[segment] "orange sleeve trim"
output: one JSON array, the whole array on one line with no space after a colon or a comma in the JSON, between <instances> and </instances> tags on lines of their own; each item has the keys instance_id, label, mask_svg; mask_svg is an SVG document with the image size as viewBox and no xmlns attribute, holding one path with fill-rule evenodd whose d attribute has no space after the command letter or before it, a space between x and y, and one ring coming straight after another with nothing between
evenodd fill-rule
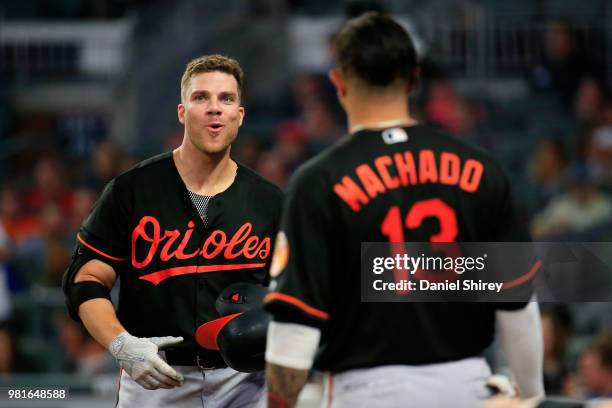
<instances>
[{"instance_id":1,"label":"orange sleeve trim","mask_svg":"<svg viewBox=\"0 0 612 408\"><path fill-rule=\"evenodd\" d=\"M542 265L542 260L536 260L535 264L531 267L530 271L523 275L511 281L505 282L503 284L503 289L507 290L521 285L526 282L533 278L536 273Z\"/></svg>"},{"instance_id":2,"label":"orange sleeve trim","mask_svg":"<svg viewBox=\"0 0 612 408\"><path fill-rule=\"evenodd\" d=\"M300 309L304 312L308 314L323 320L329 320L329 314L325 312L312 307L306 304L302 301L292 296L276 292L271 292L264 297L264 302L269 302L275 300L281 301L292 305Z\"/></svg>"},{"instance_id":3,"label":"orange sleeve trim","mask_svg":"<svg viewBox=\"0 0 612 408\"><path fill-rule=\"evenodd\" d=\"M97 249L86 242L81 238L80 234L77 234L77 240L86 247L91 250L98 254L99 254L109 259L116 261L124 261L127 259L114 257L110 255L109 255L102 251Z\"/></svg>"}]
</instances>

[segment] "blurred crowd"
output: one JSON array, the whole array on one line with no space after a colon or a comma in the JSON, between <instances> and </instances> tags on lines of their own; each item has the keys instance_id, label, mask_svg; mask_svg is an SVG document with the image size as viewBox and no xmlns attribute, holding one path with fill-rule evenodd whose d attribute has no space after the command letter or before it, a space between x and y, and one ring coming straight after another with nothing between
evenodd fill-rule
<instances>
[{"instance_id":1,"label":"blurred crowd","mask_svg":"<svg viewBox=\"0 0 612 408\"><path fill-rule=\"evenodd\" d=\"M442 128L457 137L489 149L507 168L515 187L515 199L536 240L606 241L612 229L612 100L603 69L589 62L586 46L566 20L551 21L545 33L542 60L521 77L527 93L511 101L461 90L451 73L425 58L420 80L412 102L412 113L418 121ZM56 118L25 116L11 111L0 92L1 141L7 146L18 146L0 157L0 374L53 371L92 375L116 370L110 357L80 326L69 319L58 300L39 317L32 317L32 299L44 306L58 292L62 274L70 261L78 228L107 182L143 158L130 156L108 137L105 114L93 112L71 112ZM287 104L268 138L240 133L232 155L283 188L296 167L343 136L347 125L324 72L307 72L294 77L287 86ZM583 397L612 396L612 317L610 304L576 305L543 305L542 323L545 342L545 380L548 393ZM57 357L40 361L36 345L39 339L59 345ZM159 152L177 147L183 136L179 127L167 137Z\"/></svg>"},{"instance_id":2,"label":"blurred crowd","mask_svg":"<svg viewBox=\"0 0 612 408\"><path fill-rule=\"evenodd\" d=\"M134 161L126 157L111 143L102 140L93 149L90 160L69 160L59 148L36 152L24 151L15 157L0 185L0 356L0 373L42 371L52 368L59 370L76 370L80 373L89 374L114 368L114 363L97 343L91 339L82 326L70 320L57 302L41 310L31 303L33 293L40 293L44 297L58 293L63 273L69 263L74 248L76 233L81 222L88 214L104 185L112 178L132 165ZM32 348L25 346L40 336L62 346L63 353L41 360L35 351L47 353L48 349ZM32 165L19 169L22 154L34 157ZM11 298L16 304L14 308L11 304Z\"/></svg>"}]
</instances>

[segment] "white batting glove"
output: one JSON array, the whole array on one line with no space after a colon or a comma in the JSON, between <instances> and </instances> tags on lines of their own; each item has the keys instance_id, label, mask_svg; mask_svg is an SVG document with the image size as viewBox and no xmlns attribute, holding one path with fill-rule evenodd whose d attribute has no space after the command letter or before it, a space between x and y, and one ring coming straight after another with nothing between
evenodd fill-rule
<instances>
[{"instance_id":1,"label":"white batting glove","mask_svg":"<svg viewBox=\"0 0 612 408\"><path fill-rule=\"evenodd\" d=\"M183 341L183 337L162 337L140 338L130 335L127 331L120 334L113 339L109 347L110 353L115 357L121 368L127 372L129 376L145 389L153 390L160 388L170 389L182 385L184 380L183 376L175 370L162 359L158 355L158 350L164 347L175 345Z\"/></svg>"}]
</instances>

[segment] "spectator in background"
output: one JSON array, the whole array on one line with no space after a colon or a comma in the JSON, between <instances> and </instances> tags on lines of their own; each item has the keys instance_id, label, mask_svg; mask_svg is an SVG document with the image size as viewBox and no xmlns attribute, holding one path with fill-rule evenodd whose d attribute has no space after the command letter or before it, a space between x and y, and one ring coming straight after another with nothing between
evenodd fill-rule
<instances>
[{"instance_id":1,"label":"spectator in background","mask_svg":"<svg viewBox=\"0 0 612 408\"><path fill-rule=\"evenodd\" d=\"M97 198L97 192L90 188L86 187L80 187L75 190L73 196L73 207L68 222L67 234L70 238L72 240L78 231L80 225L90 212Z\"/></svg>"},{"instance_id":2,"label":"spectator in background","mask_svg":"<svg viewBox=\"0 0 612 408\"><path fill-rule=\"evenodd\" d=\"M428 121L441 127L456 136L469 136L476 124L476 119L474 115L473 109L455 90L450 81L445 78L432 79L428 86L425 107L426 116Z\"/></svg>"},{"instance_id":3,"label":"spectator in background","mask_svg":"<svg viewBox=\"0 0 612 408\"><path fill-rule=\"evenodd\" d=\"M255 167L256 171L282 188L285 186L290 175L306 158L307 140L306 130L301 122L293 120L287 120L280 123L277 128L276 133L275 142L272 148L260 155L257 159Z\"/></svg>"},{"instance_id":4,"label":"spectator in background","mask_svg":"<svg viewBox=\"0 0 612 408\"><path fill-rule=\"evenodd\" d=\"M279 187L284 188L288 179L288 173L285 165L286 161L278 149L272 149L260 155L255 168L255 171Z\"/></svg>"},{"instance_id":5,"label":"spectator in background","mask_svg":"<svg viewBox=\"0 0 612 408\"><path fill-rule=\"evenodd\" d=\"M24 199L27 209L35 213L40 212L46 205L55 205L61 210L63 214L69 214L72 207L72 193L65 183L64 174L64 170L58 160L50 156L46 156L39 159L34 168L33 175L34 187L25 195Z\"/></svg>"},{"instance_id":6,"label":"spectator in background","mask_svg":"<svg viewBox=\"0 0 612 408\"><path fill-rule=\"evenodd\" d=\"M582 354L579 364L579 378L586 398L599 398L603 397L612 398L612 332L609 331L597 336L588 349Z\"/></svg>"},{"instance_id":7,"label":"spectator in background","mask_svg":"<svg viewBox=\"0 0 612 408\"><path fill-rule=\"evenodd\" d=\"M311 157L330 145L343 134L340 124L340 116L338 104L335 100L335 93L324 76L320 74L311 73L300 76L293 81L291 85L292 98L296 109L291 120L302 128L307 157Z\"/></svg>"},{"instance_id":8,"label":"spectator in background","mask_svg":"<svg viewBox=\"0 0 612 408\"><path fill-rule=\"evenodd\" d=\"M117 146L107 141L103 141L97 145L92 155L91 173L90 174L88 186L92 188L95 192L100 193L104 187L109 181L120 173L121 169L121 160L122 156L120 151Z\"/></svg>"},{"instance_id":9,"label":"spectator in background","mask_svg":"<svg viewBox=\"0 0 612 408\"><path fill-rule=\"evenodd\" d=\"M574 111L577 122L573 143L574 159L580 161L584 161L588 153L589 146L592 140L595 130L606 123L605 109L608 100L607 93L604 84L592 78L584 78L579 85L574 106Z\"/></svg>"},{"instance_id":10,"label":"spectator in background","mask_svg":"<svg viewBox=\"0 0 612 408\"><path fill-rule=\"evenodd\" d=\"M295 78L290 85L293 103L295 106L295 110L294 115L298 115L305 110L307 104L325 98L326 93L326 79L324 75L315 73L306 73Z\"/></svg>"},{"instance_id":11,"label":"spectator in background","mask_svg":"<svg viewBox=\"0 0 612 408\"><path fill-rule=\"evenodd\" d=\"M64 351L68 358L67 367L68 371L73 372L79 375L90 376L98 374L111 373L116 373L117 369L117 365L113 357L98 343L90 336L82 324L74 322L65 315L57 320L60 341Z\"/></svg>"},{"instance_id":12,"label":"spectator in background","mask_svg":"<svg viewBox=\"0 0 612 408\"><path fill-rule=\"evenodd\" d=\"M574 111L578 120L591 123L600 123L602 111L606 103L607 99L607 93L604 84L592 77L586 77L580 80L574 104Z\"/></svg>"},{"instance_id":13,"label":"spectator in background","mask_svg":"<svg viewBox=\"0 0 612 408\"><path fill-rule=\"evenodd\" d=\"M612 126L612 99L608 99L605 104L602 108L602 121L604 125Z\"/></svg>"},{"instance_id":14,"label":"spectator in background","mask_svg":"<svg viewBox=\"0 0 612 408\"><path fill-rule=\"evenodd\" d=\"M318 153L333 143L343 134L341 129L333 112L332 105L323 100L315 99L305 104L301 117L306 135L308 155L312 156Z\"/></svg>"},{"instance_id":15,"label":"spectator in background","mask_svg":"<svg viewBox=\"0 0 612 408\"><path fill-rule=\"evenodd\" d=\"M569 312L562 304L558 306L542 312L542 324L544 351L544 384L547 395L561 395L564 383L569 373L569 369L567 363L567 352L570 339L572 334L571 319Z\"/></svg>"},{"instance_id":16,"label":"spectator in background","mask_svg":"<svg viewBox=\"0 0 612 408\"><path fill-rule=\"evenodd\" d=\"M612 218L612 200L595 187L592 178L587 167L583 165L574 165L569 172L569 191L551 199L549 204L542 211L535 215L531 223L531 229L534 239L540 239L556 237L564 234L582 232L603 224Z\"/></svg>"},{"instance_id":17,"label":"spectator in background","mask_svg":"<svg viewBox=\"0 0 612 408\"><path fill-rule=\"evenodd\" d=\"M40 283L55 287L60 287L62 276L69 261L75 235L69 235L66 226L65 219L58 206L52 205L48 205L42 210L41 217L43 224L43 229L41 238L43 246L43 275Z\"/></svg>"},{"instance_id":18,"label":"spectator in background","mask_svg":"<svg viewBox=\"0 0 612 408\"><path fill-rule=\"evenodd\" d=\"M606 189L612 187L612 126L605 126L597 129L594 133L591 141L588 147L587 160L587 164L591 173L592 171L595 182Z\"/></svg>"},{"instance_id":19,"label":"spectator in background","mask_svg":"<svg viewBox=\"0 0 612 408\"><path fill-rule=\"evenodd\" d=\"M258 159L261 154L261 147L259 141L254 137L250 137L247 135L242 137L235 143L236 145L232 152L237 160L246 166L252 169L256 168Z\"/></svg>"},{"instance_id":20,"label":"spectator in background","mask_svg":"<svg viewBox=\"0 0 612 408\"><path fill-rule=\"evenodd\" d=\"M41 284L51 286L60 286L61 278L66 266L69 262L70 256L73 248L74 234L68 234L66 216L56 204L47 204L40 212L41 228L40 233L25 240L19 247L17 257L20 276L28 287L35 284Z\"/></svg>"},{"instance_id":21,"label":"spectator in background","mask_svg":"<svg viewBox=\"0 0 612 408\"><path fill-rule=\"evenodd\" d=\"M531 71L531 79L535 89L546 90L552 90L558 94L565 109L570 110L580 82L583 77L593 74L594 68L588 57L580 45L575 30L568 20L555 20L548 23L544 36L544 53L540 63Z\"/></svg>"},{"instance_id":22,"label":"spectator in background","mask_svg":"<svg viewBox=\"0 0 612 408\"><path fill-rule=\"evenodd\" d=\"M101 193L106 184L113 178L134 166L136 162L133 158L125 154L120 147L108 140L104 140L96 145L91 155L91 161L87 165L84 176L80 178L79 185L92 190L97 194ZM170 133L164 142L164 146L171 150L176 147L174 134Z\"/></svg>"},{"instance_id":23,"label":"spectator in background","mask_svg":"<svg viewBox=\"0 0 612 408\"><path fill-rule=\"evenodd\" d=\"M0 325L0 377L7 376L13 372L14 354L14 342L12 336L7 327Z\"/></svg>"},{"instance_id":24,"label":"spectator in background","mask_svg":"<svg viewBox=\"0 0 612 408\"><path fill-rule=\"evenodd\" d=\"M11 295L8 285L8 275L6 266L8 261L12 255L12 250L8 235L0 222L0 326L10 319L12 310Z\"/></svg>"},{"instance_id":25,"label":"spectator in background","mask_svg":"<svg viewBox=\"0 0 612 408\"><path fill-rule=\"evenodd\" d=\"M16 373L24 373L33 371L31 365L27 358L21 352L16 337L7 324L0 324L0 377L7 376Z\"/></svg>"},{"instance_id":26,"label":"spectator in background","mask_svg":"<svg viewBox=\"0 0 612 408\"><path fill-rule=\"evenodd\" d=\"M573 320L573 333L578 337L584 340L593 337L598 334L608 331L612 331L612 302L576 302L568 305L571 311Z\"/></svg>"},{"instance_id":27,"label":"spectator in background","mask_svg":"<svg viewBox=\"0 0 612 408\"><path fill-rule=\"evenodd\" d=\"M183 129L181 128L174 129L165 136L163 142L163 151L169 151L173 150L178 147L181 143L183 138Z\"/></svg>"},{"instance_id":28,"label":"spectator in background","mask_svg":"<svg viewBox=\"0 0 612 408\"><path fill-rule=\"evenodd\" d=\"M561 194L565 174L568 164L568 157L563 142L557 139L546 139L538 144L529 166L529 175L532 182L537 191L536 206L538 210L543 208L547 204L551 197Z\"/></svg>"},{"instance_id":29,"label":"spectator in background","mask_svg":"<svg viewBox=\"0 0 612 408\"><path fill-rule=\"evenodd\" d=\"M284 121L277 126L275 149L278 149L280 154L284 159L286 163L286 169L291 173L306 159L306 148L307 136L304 129L296 121Z\"/></svg>"},{"instance_id":30,"label":"spectator in background","mask_svg":"<svg viewBox=\"0 0 612 408\"><path fill-rule=\"evenodd\" d=\"M23 208L22 201L16 189L9 185L5 184L0 189L0 221L8 236L15 245L19 246L22 241L30 237L39 233L41 229L41 223L38 217L25 213Z\"/></svg>"}]
</instances>

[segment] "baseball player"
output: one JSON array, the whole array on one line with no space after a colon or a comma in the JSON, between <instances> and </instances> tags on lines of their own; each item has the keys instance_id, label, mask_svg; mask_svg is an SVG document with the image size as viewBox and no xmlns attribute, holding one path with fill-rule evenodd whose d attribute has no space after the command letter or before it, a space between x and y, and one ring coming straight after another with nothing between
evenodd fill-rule
<instances>
[{"instance_id":1,"label":"baseball player","mask_svg":"<svg viewBox=\"0 0 612 408\"><path fill-rule=\"evenodd\" d=\"M178 106L178 118L185 128L182 145L175 150L147 159L108 184L78 233L78 246L63 281L67 304L73 318L81 320L95 339L112 353L121 367L117 407L234 407L253 406L263 398L263 373L240 373L228 367L218 351L203 349L196 344L194 333L199 326L220 316L214 304L219 294L232 282L265 283L281 207L281 190L230 157L230 149L244 118L245 110L241 105L242 71L237 61L220 55L209 55L192 60L187 66L181 81L181 102ZM109 291L120 278L119 304L116 313L110 300Z\"/></svg>"},{"instance_id":2,"label":"baseball player","mask_svg":"<svg viewBox=\"0 0 612 408\"><path fill-rule=\"evenodd\" d=\"M502 343L521 392L526 397L543 394L541 363L542 351L537 303L361 303L360 242L386 242L523 241L529 239L513 210L509 181L491 156L442 132L416 122L409 114L408 95L417 77L417 60L413 44L405 30L390 18L376 13L369 13L345 23L336 40L337 66L328 73L348 118L349 134L299 169L289 183L271 269L271 291L263 302L274 317L268 329L266 367L269 407L292 407L311 367L328 373L324 401L330 407L476 407L490 394L485 384L491 373L481 354L493 340L497 324Z\"/></svg>"}]
</instances>

